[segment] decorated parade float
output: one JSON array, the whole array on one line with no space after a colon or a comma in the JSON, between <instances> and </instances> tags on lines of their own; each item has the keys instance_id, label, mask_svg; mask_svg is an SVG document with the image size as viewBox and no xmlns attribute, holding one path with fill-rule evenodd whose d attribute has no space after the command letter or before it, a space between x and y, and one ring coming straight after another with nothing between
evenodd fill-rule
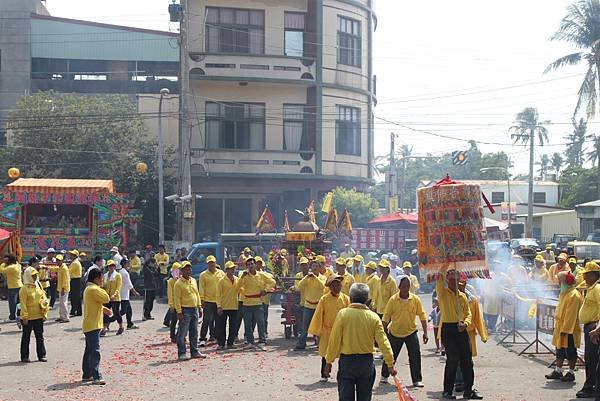
<instances>
[{"instance_id":1,"label":"decorated parade float","mask_svg":"<svg viewBox=\"0 0 600 401\"><path fill-rule=\"evenodd\" d=\"M58 249L76 249L87 252L105 251L114 246L127 247L130 231L136 229L137 222L141 217L141 213L133 208L128 194L116 193L112 180L54 179L19 178L0 191L0 228L19 233L24 256L42 252L51 247Z\"/></svg>"}]
</instances>

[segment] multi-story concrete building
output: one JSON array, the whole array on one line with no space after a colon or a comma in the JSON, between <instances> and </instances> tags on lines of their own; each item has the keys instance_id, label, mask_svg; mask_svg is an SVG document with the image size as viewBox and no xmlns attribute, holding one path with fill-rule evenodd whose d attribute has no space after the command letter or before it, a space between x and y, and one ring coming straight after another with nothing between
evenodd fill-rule
<instances>
[{"instance_id":1,"label":"multi-story concrete building","mask_svg":"<svg viewBox=\"0 0 600 401\"><path fill-rule=\"evenodd\" d=\"M319 200L324 193L337 186L364 188L370 183L373 148L373 108L375 101L375 83L372 64L372 34L377 21L370 0L188 0L183 22L188 30L186 47L189 54L189 89L192 124L190 147L192 191L203 196L195 206L195 240L209 238L220 232L251 232L264 205L269 205L279 227L285 210L303 209L311 200Z\"/></svg>"}]
</instances>

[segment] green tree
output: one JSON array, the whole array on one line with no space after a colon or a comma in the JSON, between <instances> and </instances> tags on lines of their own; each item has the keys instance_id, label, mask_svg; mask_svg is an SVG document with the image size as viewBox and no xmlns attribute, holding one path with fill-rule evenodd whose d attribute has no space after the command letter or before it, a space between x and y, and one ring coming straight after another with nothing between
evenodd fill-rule
<instances>
[{"instance_id":1,"label":"green tree","mask_svg":"<svg viewBox=\"0 0 600 401\"><path fill-rule=\"evenodd\" d=\"M539 161L540 162L535 163L541 167L538 170L540 180L545 180L547 176L550 163L550 159L547 154L542 154Z\"/></svg>"},{"instance_id":2,"label":"green tree","mask_svg":"<svg viewBox=\"0 0 600 401\"><path fill-rule=\"evenodd\" d=\"M528 204L528 214L526 234L528 237L532 237L533 203L534 158L535 156L535 140L537 136L539 146L543 146L548 139L548 130L542 125L548 122L540 122L538 112L536 108L528 107L516 115L515 124L508 129L511 133L511 138L514 139L515 143L520 142L529 146L529 169Z\"/></svg>"},{"instance_id":3,"label":"green tree","mask_svg":"<svg viewBox=\"0 0 600 401\"><path fill-rule=\"evenodd\" d=\"M551 156L550 163L555 172L556 176L556 179L558 179L560 174L560 171L563 165L564 161L564 160L560 153L556 152Z\"/></svg>"},{"instance_id":4,"label":"green tree","mask_svg":"<svg viewBox=\"0 0 600 401\"><path fill-rule=\"evenodd\" d=\"M376 199L371 194L359 192L354 188L348 189L341 187L337 187L332 190L333 194L333 205L337 210L340 215L344 209L347 209L350 215L353 226L358 227L365 227L369 220L373 219L378 213L379 205Z\"/></svg>"},{"instance_id":5,"label":"green tree","mask_svg":"<svg viewBox=\"0 0 600 401\"><path fill-rule=\"evenodd\" d=\"M591 137L592 141L592 150L588 154L588 160L593 163L596 167L596 173L597 197L600 198L600 136L594 135Z\"/></svg>"},{"instance_id":6,"label":"green tree","mask_svg":"<svg viewBox=\"0 0 600 401\"><path fill-rule=\"evenodd\" d=\"M573 208L575 205L599 199L597 193L597 186L596 182L598 173L596 168L592 168L588 169L580 167L567 167L562 172L559 182L561 186L561 195L560 206L567 208Z\"/></svg>"},{"instance_id":7,"label":"green tree","mask_svg":"<svg viewBox=\"0 0 600 401\"><path fill-rule=\"evenodd\" d=\"M118 192L129 193L134 202L134 207L143 210L142 237L138 240L156 243L158 222L157 203L157 174L155 166L157 144L146 135L142 117L138 114L136 105L125 95L90 96L57 93L50 91L22 97L8 117L10 132L9 146L0 152L6 165L19 167L23 177L112 179ZM145 162L148 166L147 174L136 173L136 162ZM173 182L167 176L165 180L167 193L172 192ZM167 167L170 160L168 156L166 160ZM167 217L165 221L174 221ZM168 209L170 215L173 209Z\"/></svg>"},{"instance_id":8,"label":"green tree","mask_svg":"<svg viewBox=\"0 0 600 401\"><path fill-rule=\"evenodd\" d=\"M587 121L582 118L578 122L574 117L572 120L573 132L566 137L568 144L565 153L567 160L567 165L571 167L582 167L584 160L584 146L586 138L587 126Z\"/></svg>"},{"instance_id":9,"label":"green tree","mask_svg":"<svg viewBox=\"0 0 600 401\"><path fill-rule=\"evenodd\" d=\"M597 95L596 84L600 84L600 0L581 0L569 6L566 15L562 20L558 31L554 33L551 39L570 43L580 51L562 57L556 60L547 67L545 72L558 69L570 65L576 65L583 62L587 67L587 71L578 92L578 99L574 111L575 116L583 106L589 119L596 114Z\"/></svg>"}]
</instances>

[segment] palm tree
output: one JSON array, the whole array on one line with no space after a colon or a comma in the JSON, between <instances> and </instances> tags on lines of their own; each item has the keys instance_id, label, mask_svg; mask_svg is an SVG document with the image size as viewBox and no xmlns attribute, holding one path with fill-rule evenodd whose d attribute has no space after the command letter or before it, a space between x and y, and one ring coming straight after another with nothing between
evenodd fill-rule
<instances>
[{"instance_id":1,"label":"palm tree","mask_svg":"<svg viewBox=\"0 0 600 401\"><path fill-rule=\"evenodd\" d=\"M567 160L568 167L582 167L584 160L584 146L586 138L587 125L587 121L581 117L579 121L572 117L573 132L566 136L568 143L565 153Z\"/></svg>"},{"instance_id":2,"label":"palm tree","mask_svg":"<svg viewBox=\"0 0 600 401\"><path fill-rule=\"evenodd\" d=\"M588 118L594 117L596 111L597 97L597 90L596 83L600 84L600 0L582 0L567 7L567 14L562 20L558 31L553 34L551 40L565 41L574 45L580 51L562 57L553 62L546 68L545 72L558 69L565 66L579 64L583 61L587 66L587 71L578 93L578 100L574 112L575 116L584 105Z\"/></svg>"},{"instance_id":3,"label":"palm tree","mask_svg":"<svg viewBox=\"0 0 600 401\"><path fill-rule=\"evenodd\" d=\"M591 136L592 142L592 150L588 154L588 160L595 164L597 168L597 189L599 199L600 197L600 136L594 135Z\"/></svg>"},{"instance_id":4,"label":"palm tree","mask_svg":"<svg viewBox=\"0 0 600 401\"><path fill-rule=\"evenodd\" d=\"M535 151L534 151L536 135L537 136L539 145L543 146L548 139L548 130L542 125L548 123L540 121L538 112L536 108L528 107L516 115L515 124L508 129L511 133L511 138L514 139L515 143L520 142L525 145L529 145L529 168L528 207L528 215L526 229L526 235L532 238L533 202L534 161Z\"/></svg>"},{"instance_id":5,"label":"palm tree","mask_svg":"<svg viewBox=\"0 0 600 401\"><path fill-rule=\"evenodd\" d=\"M560 153L556 152L551 156L550 163L555 172L556 176L557 181L559 177L560 170L564 162L564 160Z\"/></svg>"},{"instance_id":6,"label":"palm tree","mask_svg":"<svg viewBox=\"0 0 600 401\"><path fill-rule=\"evenodd\" d=\"M540 173L539 178L541 181L545 180L548 173L548 169L550 164L550 160L547 154L543 154L542 156L541 154L540 160L537 164L541 165L539 171L538 169L539 175Z\"/></svg>"}]
</instances>

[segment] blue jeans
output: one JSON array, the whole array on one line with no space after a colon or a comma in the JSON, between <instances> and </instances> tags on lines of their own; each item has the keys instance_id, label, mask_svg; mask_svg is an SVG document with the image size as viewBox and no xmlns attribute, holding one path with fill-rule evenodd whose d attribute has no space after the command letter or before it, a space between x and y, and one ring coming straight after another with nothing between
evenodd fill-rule
<instances>
[{"instance_id":1,"label":"blue jeans","mask_svg":"<svg viewBox=\"0 0 600 401\"><path fill-rule=\"evenodd\" d=\"M15 288L11 289L8 289L8 294L9 316L9 320L16 320L16 309L18 301L19 292L20 288Z\"/></svg>"},{"instance_id":2,"label":"blue jeans","mask_svg":"<svg viewBox=\"0 0 600 401\"><path fill-rule=\"evenodd\" d=\"M313 316L316 309L310 309L303 306L302 317L302 328L299 335L297 344L296 346L300 348L306 348L306 342L308 333L307 332L311 322Z\"/></svg>"},{"instance_id":3,"label":"blue jeans","mask_svg":"<svg viewBox=\"0 0 600 401\"><path fill-rule=\"evenodd\" d=\"M376 375L374 362L372 353L362 355L344 355L340 356L337 376L338 386L339 401L370 401L372 397L372 391Z\"/></svg>"},{"instance_id":4,"label":"blue jeans","mask_svg":"<svg viewBox=\"0 0 600 401\"><path fill-rule=\"evenodd\" d=\"M82 363L83 379L93 378L94 380L98 380L102 378L102 376L99 368L101 356L100 351L100 329L85 333L85 349Z\"/></svg>"},{"instance_id":5,"label":"blue jeans","mask_svg":"<svg viewBox=\"0 0 600 401\"><path fill-rule=\"evenodd\" d=\"M254 305L252 306L243 306L243 316L245 331L245 337L246 341L250 344L254 344L254 340L253 327L258 326L258 337L259 335L258 343L266 344L266 326L264 316L264 311L262 305Z\"/></svg>"},{"instance_id":6,"label":"blue jeans","mask_svg":"<svg viewBox=\"0 0 600 401\"><path fill-rule=\"evenodd\" d=\"M186 338L189 334L190 352L192 356L199 355L198 346L198 325L199 317L197 308L191 307L182 307L183 318L183 322L179 321L179 329L177 335L178 356L184 356L186 353Z\"/></svg>"}]
</instances>

